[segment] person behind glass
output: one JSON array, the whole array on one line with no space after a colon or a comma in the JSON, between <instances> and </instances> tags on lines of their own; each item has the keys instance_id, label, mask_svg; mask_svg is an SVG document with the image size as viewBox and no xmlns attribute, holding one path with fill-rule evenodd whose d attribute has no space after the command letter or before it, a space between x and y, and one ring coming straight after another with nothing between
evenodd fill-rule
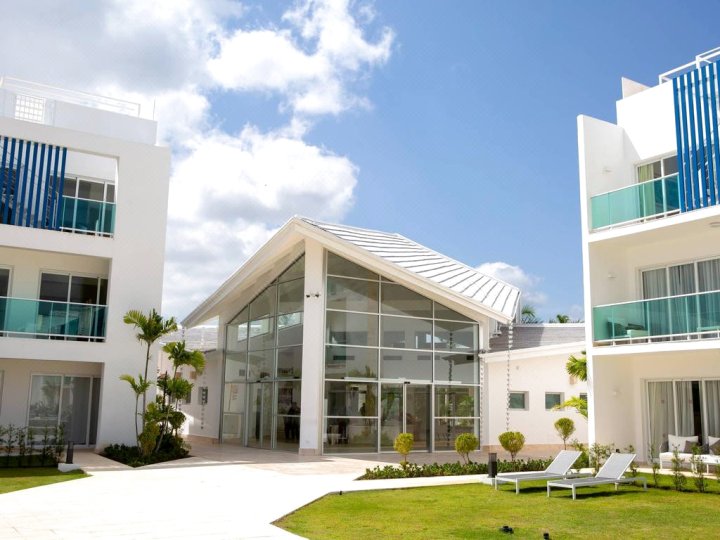
<instances>
[{"instance_id":1,"label":"person behind glass","mask_svg":"<svg viewBox=\"0 0 720 540\"><path fill-rule=\"evenodd\" d=\"M300 409L296 402L293 401L287 413L288 415L292 415L291 417L286 419L285 429L286 431L286 439L288 439L288 432L289 434L289 440L294 441L299 441L299 420L298 416L300 413ZM289 431L287 430L289 425Z\"/></svg>"}]
</instances>

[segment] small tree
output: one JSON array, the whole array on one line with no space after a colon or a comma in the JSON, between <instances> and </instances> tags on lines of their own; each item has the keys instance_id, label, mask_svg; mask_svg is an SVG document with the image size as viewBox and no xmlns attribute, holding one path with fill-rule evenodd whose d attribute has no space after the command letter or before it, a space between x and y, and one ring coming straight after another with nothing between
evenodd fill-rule
<instances>
[{"instance_id":1,"label":"small tree","mask_svg":"<svg viewBox=\"0 0 720 540\"><path fill-rule=\"evenodd\" d=\"M401 466L402 464L403 468L407 465L407 457L412 450L414 443L414 435L410 433L401 433L395 438L393 447L402 457Z\"/></svg>"},{"instance_id":2,"label":"small tree","mask_svg":"<svg viewBox=\"0 0 720 540\"><path fill-rule=\"evenodd\" d=\"M682 464L683 462L679 455L679 451L676 447L672 452L673 456L671 462L672 479L674 487L677 491L682 491L686 483L686 478L683 473L682 468Z\"/></svg>"},{"instance_id":3,"label":"small tree","mask_svg":"<svg viewBox=\"0 0 720 540\"><path fill-rule=\"evenodd\" d=\"M707 489L707 480L703 471L704 463L701 457L702 449L698 444L693 447L693 452L690 460L692 468L694 485L700 493L704 493Z\"/></svg>"},{"instance_id":4,"label":"small tree","mask_svg":"<svg viewBox=\"0 0 720 540\"><path fill-rule=\"evenodd\" d=\"M469 454L477 449L479 442L477 437L471 433L463 433L458 435L455 441L455 448L458 453L466 464L470 463Z\"/></svg>"},{"instance_id":5,"label":"small tree","mask_svg":"<svg viewBox=\"0 0 720 540\"><path fill-rule=\"evenodd\" d=\"M516 455L524 448L525 438L523 434L519 432L508 431L499 435L498 439L501 445L506 451L510 453L512 462L515 463Z\"/></svg>"},{"instance_id":6,"label":"small tree","mask_svg":"<svg viewBox=\"0 0 720 540\"><path fill-rule=\"evenodd\" d=\"M569 418L564 417L557 420L554 425L559 437L563 440L564 449L567 449L567 441L570 437L575 431L575 426L573 420Z\"/></svg>"},{"instance_id":7,"label":"small tree","mask_svg":"<svg viewBox=\"0 0 720 540\"><path fill-rule=\"evenodd\" d=\"M140 444L140 436L138 426L138 417L142 420L143 414L139 410L140 399L148 390L152 383L149 381L145 380L140 373L137 380L129 374L120 375L120 380L127 381L135 395L135 420L134 422L135 426L136 442L139 448Z\"/></svg>"},{"instance_id":8,"label":"small tree","mask_svg":"<svg viewBox=\"0 0 720 540\"><path fill-rule=\"evenodd\" d=\"M657 489L658 485L658 476L660 467L659 460L655 456L657 452L657 449L655 444L651 442L648 446L648 454L647 459L651 466L652 473L654 485Z\"/></svg>"},{"instance_id":9,"label":"small tree","mask_svg":"<svg viewBox=\"0 0 720 540\"><path fill-rule=\"evenodd\" d=\"M589 451L590 465L594 470L594 474L597 474L599 470L612 451L614 444L607 445L603 445L596 442L591 445Z\"/></svg>"}]
</instances>

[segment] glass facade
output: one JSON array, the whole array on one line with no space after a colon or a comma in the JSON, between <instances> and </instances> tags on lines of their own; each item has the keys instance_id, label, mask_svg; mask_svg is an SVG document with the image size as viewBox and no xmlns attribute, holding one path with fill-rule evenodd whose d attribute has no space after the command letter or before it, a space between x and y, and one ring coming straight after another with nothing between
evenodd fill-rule
<instances>
[{"instance_id":1,"label":"glass facade","mask_svg":"<svg viewBox=\"0 0 720 540\"><path fill-rule=\"evenodd\" d=\"M246 306L238 314L226 327L222 436L224 441L234 441L258 448L296 450L299 446L302 360L304 285L304 257L300 257Z\"/></svg>"},{"instance_id":2,"label":"glass facade","mask_svg":"<svg viewBox=\"0 0 720 540\"><path fill-rule=\"evenodd\" d=\"M477 434L479 423L478 324L463 315L332 253L327 253L324 415L324 453L391 451L395 437L401 432L413 432L416 450L454 450L455 437L464 431Z\"/></svg>"}]
</instances>

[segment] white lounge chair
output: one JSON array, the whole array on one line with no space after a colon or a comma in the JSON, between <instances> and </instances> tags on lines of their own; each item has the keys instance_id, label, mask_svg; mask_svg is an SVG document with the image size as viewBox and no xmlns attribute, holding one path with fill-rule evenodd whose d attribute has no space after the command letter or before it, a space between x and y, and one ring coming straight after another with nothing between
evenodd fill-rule
<instances>
[{"instance_id":1,"label":"white lounge chair","mask_svg":"<svg viewBox=\"0 0 720 540\"><path fill-rule=\"evenodd\" d=\"M498 489L498 483L515 483L516 494L519 494L520 483L530 481L559 479L568 477L570 469L581 454L581 451L574 451L562 450L544 471L537 471L514 473L503 473L496 476L493 483L496 490Z\"/></svg>"},{"instance_id":2,"label":"white lounge chair","mask_svg":"<svg viewBox=\"0 0 720 540\"><path fill-rule=\"evenodd\" d=\"M601 467L596 476L588 478L570 478L547 483L547 496L550 497L551 487L568 488L572 490L572 499L576 500L576 489L579 487L585 487L603 485L614 484L616 492L620 483L632 483L639 481L643 483L644 490L647 490L647 480L643 477L630 477L626 478L622 476L635 458L636 454L630 454L612 453L603 466Z\"/></svg>"}]
</instances>

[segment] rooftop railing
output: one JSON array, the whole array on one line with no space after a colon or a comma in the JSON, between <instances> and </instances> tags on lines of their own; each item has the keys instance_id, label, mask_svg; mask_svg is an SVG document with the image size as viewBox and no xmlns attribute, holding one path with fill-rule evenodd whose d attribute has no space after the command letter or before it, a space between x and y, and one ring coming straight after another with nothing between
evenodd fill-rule
<instances>
[{"instance_id":1,"label":"rooftop railing","mask_svg":"<svg viewBox=\"0 0 720 540\"><path fill-rule=\"evenodd\" d=\"M661 84L669 81L686 72L697 69L716 61L720 58L720 47L715 48L697 55L693 61L668 71L659 75L659 83Z\"/></svg>"},{"instance_id":2,"label":"rooftop railing","mask_svg":"<svg viewBox=\"0 0 720 540\"><path fill-rule=\"evenodd\" d=\"M599 306L593 307L593 334L595 342L645 342L667 340L703 338L720 338L720 291L714 291L685 295L674 296Z\"/></svg>"},{"instance_id":3,"label":"rooftop railing","mask_svg":"<svg viewBox=\"0 0 720 540\"><path fill-rule=\"evenodd\" d=\"M680 211L680 190L678 174L669 176L628 186L591 197L590 204L592 230L631 224L674 214Z\"/></svg>"},{"instance_id":4,"label":"rooftop railing","mask_svg":"<svg viewBox=\"0 0 720 540\"><path fill-rule=\"evenodd\" d=\"M107 306L103 305L37 300L9 297L0 297L0 336L97 341L105 341L105 327Z\"/></svg>"},{"instance_id":5,"label":"rooftop railing","mask_svg":"<svg viewBox=\"0 0 720 540\"><path fill-rule=\"evenodd\" d=\"M105 236L112 236L114 233L115 207L114 203L64 196L62 199L62 205L60 221L60 227L62 230L84 234L93 234Z\"/></svg>"}]
</instances>

